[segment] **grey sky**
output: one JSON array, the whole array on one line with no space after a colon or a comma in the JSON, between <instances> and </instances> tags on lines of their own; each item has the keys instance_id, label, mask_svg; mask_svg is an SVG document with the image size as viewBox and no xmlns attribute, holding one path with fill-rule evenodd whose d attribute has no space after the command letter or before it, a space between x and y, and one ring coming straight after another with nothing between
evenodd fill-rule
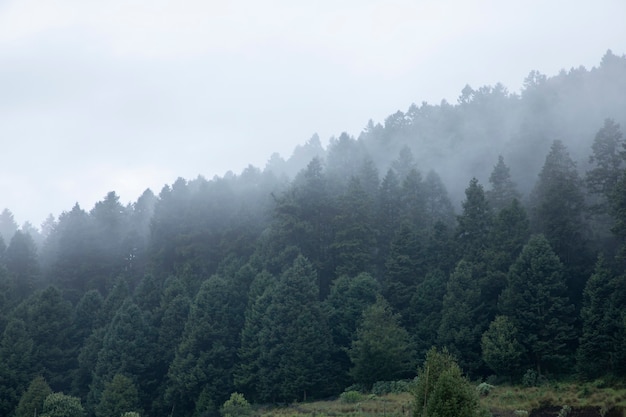
<instances>
[{"instance_id":1,"label":"grey sky","mask_svg":"<svg viewBox=\"0 0 626 417\"><path fill-rule=\"evenodd\" d=\"M110 190L116 190L124 204L135 200L148 186L156 193L177 178L213 177L231 170L237 174L249 163L262 168L274 150L287 158L293 149L317 131L324 142L344 131L356 137L370 118L377 122L415 102L438 103L444 98L453 103L466 83L474 87L501 82L515 93L530 69L554 76L561 68L596 66L607 48L620 55L626 52L626 0L579 1L499 0L384 1L380 0L298 2L294 1L118 0L99 2L80 0L0 0L0 137L2 145L0 172L0 208L9 207L20 224L27 220L38 226L49 212L57 216L78 201L87 211Z\"/></svg>"}]
</instances>

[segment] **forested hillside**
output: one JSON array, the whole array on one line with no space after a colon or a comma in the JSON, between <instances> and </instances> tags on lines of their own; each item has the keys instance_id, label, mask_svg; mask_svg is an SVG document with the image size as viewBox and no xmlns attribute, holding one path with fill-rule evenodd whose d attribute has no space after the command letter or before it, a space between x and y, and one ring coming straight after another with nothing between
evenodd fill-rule
<instances>
[{"instance_id":1,"label":"forested hillside","mask_svg":"<svg viewBox=\"0 0 626 417\"><path fill-rule=\"evenodd\" d=\"M530 370L539 378L626 378L626 149L623 131L626 121L626 57L608 52L595 69L572 69L550 77L531 71L520 94L511 94L501 85L463 89L457 103L421 104L389 116L382 125L371 121L357 139L342 133L325 147L315 135L287 159L273 154L264 170L251 166L239 174L176 181L156 194L147 189L134 203L124 206L113 190L89 210L77 205L44 223L39 230L28 223L18 227L9 208L0 213L0 416L32 416L44 393L61 392L79 398L90 416L106 417L136 410L142 415L213 415L235 390L256 403L300 401L337 395L350 385L413 378L431 346L447 347L470 377L518 381Z\"/></svg>"}]
</instances>

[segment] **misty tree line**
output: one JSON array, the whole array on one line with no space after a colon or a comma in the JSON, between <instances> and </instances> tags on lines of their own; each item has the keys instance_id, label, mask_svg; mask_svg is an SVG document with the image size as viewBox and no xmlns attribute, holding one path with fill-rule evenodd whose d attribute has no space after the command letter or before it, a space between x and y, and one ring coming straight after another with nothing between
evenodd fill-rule
<instances>
[{"instance_id":1,"label":"misty tree line","mask_svg":"<svg viewBox=\"0 0 626 417\"><path fill-rule=\"evenodd\" d=\"M79 398L89 414L102 417L133 410L148 414L181 416L211 414L236 390L253 402L285 402L337 395L353 383L369 389L375 382L412 378L431 346L446 347L471 377L517 381L528 371L552 378L575 375L581 378L626 377L626 272L623 267L626 238L626 150L620 124L624 122L626 79L626 59L607 52L599 68L571 70L550 78L531 72L520 97L499 87L465 88L456 104L414 106L387 118L384 126L370 123L357 140L343 133L324 149L315 136L286 160L274 154L263 171L251 166L238 175L175 181L156 194L147 189L134 203L124 206L113 191L87 212L77 204L71 210L47 219L39 231L28 223L18 228L8 208L0 216L0 415L30 416L44 393L61 392Z\"/></svg>"}]
</instances>

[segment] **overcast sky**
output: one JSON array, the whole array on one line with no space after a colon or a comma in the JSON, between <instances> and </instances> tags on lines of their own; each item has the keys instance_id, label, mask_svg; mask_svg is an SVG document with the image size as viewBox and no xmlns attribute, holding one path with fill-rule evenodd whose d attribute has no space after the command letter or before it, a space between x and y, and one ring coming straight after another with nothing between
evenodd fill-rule
<instances>
[{"instance_id":1,"label":"overcast sky","mask_svg":"<svg viewBox=\"0 0 626 417\"><path fill-rule=\"evenodd\" d=\"M148 186L156 193L180 176L189 179L202 175L210 179L231 170L237 174L250 163L261 168L274 151L287 158L293 149L317 132L324 143L344 131L356 137L370 119L382 123L388 115L423 101L438 105L442 98L454 103L466 83L475 88L500 82L516 93L531 69L553 76L562 68L597 66L607 48L620 55L626 52L626 1L466 0L395 1L369 0L266 1L160 0L0 0L0 208L9 207L19 225L28 219L37 227L49 213L57 216L78 202L87 211L110 190L116 190L124 204L135 200Z\"/></svg>"}]
</instances>

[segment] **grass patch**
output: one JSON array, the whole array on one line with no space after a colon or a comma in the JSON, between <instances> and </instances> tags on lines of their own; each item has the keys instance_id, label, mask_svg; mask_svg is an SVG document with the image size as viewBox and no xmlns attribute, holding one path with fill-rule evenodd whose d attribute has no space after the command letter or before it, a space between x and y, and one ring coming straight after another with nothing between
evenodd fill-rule
<instances>
[{"instance_id":1,"label":"grass patch","mask_svg":"<svg viewBox=\"0 0 626 417\"><path fill-rule=\"evenodd\" d=\"M607 386L602 380L584 383L571 382L555 383L547 383L538 387L528 387L504 385L495 386L489 390L488 394L480 398L481 404L488 409L504 411L511 415L522 417L527 417L532 410L548 406L568 406L575 408L592 406L598 407L605 412L615 407L626 407L626 386ZM412 415L413 397L408 393L381 395L363 394L358 402L350 403L340 400L297 403L282 407L265 407L257 408L255 415L263 417L298 417L302 416L313 417L372 417L376 416L397 417Z\"/></svg>"}]
</instances>

